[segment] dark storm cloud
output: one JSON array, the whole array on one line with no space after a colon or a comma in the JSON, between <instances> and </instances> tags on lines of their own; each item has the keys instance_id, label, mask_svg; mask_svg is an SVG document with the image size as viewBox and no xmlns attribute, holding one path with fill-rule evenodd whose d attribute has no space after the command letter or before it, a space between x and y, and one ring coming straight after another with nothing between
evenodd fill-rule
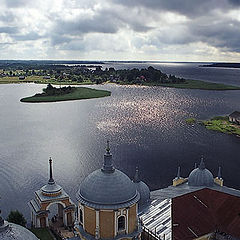
<instances>
[{"instance_id":1,"label":"dark storm cloud","mask_svg":"<svg viewBox=\"0 0 240 240\"><path fill-rule=\"evenodd\" d=\"M100 14L99 13L93 16L88 18L84 18L80 16L75 18L76 19L69 20L65 20L61 18L61 16L56 18L53 30L54 36L58 35L71 35L69 36L82 35L88 33L116 33L121 26L121 23L118 18L114 17L113 13L108 12L104 12Z\"/></svg>"},{"instance_id":2,"label":"dark storm cloud","mask_svg":"<svg viewBox=\"0 0 240 240\"><path fill-rule=\"evenodd\" d=\"M240 5L240 0L200 0L202 1L196 0L112 0L112 2L129 7L129 8L134 7L138 8L142 7L155 10L161 12L168 11L178 13L187 16L191 18L195 18L199 16L206 15L210 12L211 12L217 9L224 10L222 11L228 10Z\"/></svg>"},{"instance_id":3,"label":"dark storm cloud","mask_svg":"<svg viewBox=\"0 0 240 240\"><path fill-rule=\"evenodd\" d=\"M160 26L158 29L157 33L150 41L150 43L158 47L162 44L175 44L179 45L200 42L206 43L211 46L218 48L224 51L240 52L240 22L236 20L232 20L231 16L225 15L231 10L237 10L240 6L240 0L200 0L202 1L194 0L172 0L168 1L162 0L113 0L114 2L129 8L129 9L138 8L150 9L157 14L157 11L160 15L166 11L183 15L187 17L189 20L181 24L176 24L171 30L170 26L164 29Z\"/></svg>"},{"instance_id":4,"label":"dark storm cloud","mask_svg":"<svg viewBox=\"0 0 240 240\"><path fill-rule=\"evenodd\" d=\"M228 0L228 2L236 6L240 6L240 0Z\"/></svg>"},{"instance_id":5,"label":"dark storm cloud","mask_svg":"<svg viewBox=\"0 0 240 240\"><path fill-rule=\"evenodd\" d=\"M137 21L133 18L125 19L119 12L112 10L103 10L97 13L93 17L89 18L78 17L72 20L63 20L62 18L58 17L55 21L54 27L52 31L51 37L51 41L53 45L57 44L67 43L71 41L71 37L76 37L78 38L87 34L92 33L116 34L120 30L128 27L132 29L137 32L145 32L153 28L151 28L141 23L141 21Z\"/></svg>"},{"instance_id":6,"label":"dark storm cloud","mask_svg":"<svg viewBox=\"0 0 240 240\"><path fill-rule=\"evenodd\" d=\"M228 21L213 23L206 26L207 25L192 24L189 28L189 32L193 35L191 36L195 36L195 41L200 40L203 42L207 43L218 48L225 48L231 51L240 52L240 22L231 20L233 21Z\"/></svg>"},{"instance_id":7,"label":"dark storm cloud","mask_svg":"<svg viewBox=\"0 0 240 240\"><path fill-rule=\"evenodd\" d=\"M20 8L26 5L30 2L32 1L29 0L5 0L5 3L7 7L12 8Z\"/></svg>"},{"instance_id":8,"label":"dark storm cloud","mask_svg":"<svg viewBox=\"0 0 240 240\"><path fill-rule=\"evenodd\" d=\"M35 32L29 32L31 33L23 34L15 34L11 35L13 39L17 40L18 41L26 41L37 40L41 38L42 38L44 37Z\"/></svg>"},{"instance_id":9,"label":"dark storm cloud","mask_svg":"<svg viewBox=\"0 0 240 240\"><path fill-rule=\"evenodd\" d=\"M75 1L71 0L54 1L48 0L44 1L36 0L2 0L3 4L0 7L0 32L2 40L7 42L10 40L16 43L24 41L30 41L34 42L33 47L40 46L44 48L61 49L65 51L70 50L78 50L82 52L101 51L112 48L112 51L122 50L131 52L138 51L144 54L149 50L155 52L171 49L183 49L189 50L200 47L199 52L203 52L203 48L211 46L219 50L214 52L223 52L240 53L240 19L237 11L240 10L240 0L128 0L79 0Z\"/></svg>"},{"instance_id":10,"label":"dark storm cloud","mask_svg":"<svg viewBox=\"0 0 240 240\"><path fill-rule=\"evenodd\" d=\"M16 27L0 27L0 33L14 34L14 33L18 32L18 28Z\"/></svg>"}]
</instances>

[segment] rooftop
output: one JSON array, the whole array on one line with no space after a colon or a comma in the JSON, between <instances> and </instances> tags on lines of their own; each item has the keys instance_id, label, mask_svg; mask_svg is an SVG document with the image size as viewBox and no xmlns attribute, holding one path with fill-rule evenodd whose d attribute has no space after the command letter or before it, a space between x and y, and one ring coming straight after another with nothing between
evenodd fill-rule
<instances>
[{"instance_id":1,"label":"rooftop","mask_svg":"<svg viewBox=\"0 0 240 240\"><path fill-rule=\"evenodd\" d=\"M230 117L239 118L240 118L240 112L239 111L235 111L229 115Z\"/></svg>"}]
</instances>

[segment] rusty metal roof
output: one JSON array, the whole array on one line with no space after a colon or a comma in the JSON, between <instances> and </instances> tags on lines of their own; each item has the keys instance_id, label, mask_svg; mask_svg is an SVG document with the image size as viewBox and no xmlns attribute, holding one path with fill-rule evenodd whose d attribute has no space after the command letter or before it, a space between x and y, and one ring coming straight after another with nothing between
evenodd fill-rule
<instances>
[{"instance_id":1,"label":"rusty metal roof","mask_svg":"<svg viewBox=\"0 0 240 240\"><path fill-rule=\"evenodd\" d=\"M172 228L173 239L181 239L188 240L196 238L208 233L214 232L215 230L219 230L227 233L235 237L240 237L240 198L236 196L229 195L229 194L213 190L208 188L205 188L200 190L176 197L172 199L172 214L173 230Z\"/></svg>"}]
</instances>

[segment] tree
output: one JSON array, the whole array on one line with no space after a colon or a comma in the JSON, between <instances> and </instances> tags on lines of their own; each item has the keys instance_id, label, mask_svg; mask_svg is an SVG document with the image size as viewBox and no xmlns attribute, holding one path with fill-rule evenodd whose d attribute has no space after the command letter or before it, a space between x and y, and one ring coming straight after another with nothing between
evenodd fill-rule
<instances>
[{"instance_id":1,"label":"tree","mask_svg":"<svg viewBox=\"0 0 240 240\"><path fill-rule=\"evenodd\" d=\"M55 88L49 83L46 88L43 89L43 92L49 95L54 95L54 92L56 88Z\"/></svg>"},{"instance_id":2,"label":"tree","mask_svg":"<svg viewBox=\"0 0 240 240\"><path fill-rule=\"evenodd\" d=\"M18 224L25 227L27 222L22 213L21 213L17 210L13 211L11 211L8 216L7 221L13 223Z\"/></svg>"}]
</instances>

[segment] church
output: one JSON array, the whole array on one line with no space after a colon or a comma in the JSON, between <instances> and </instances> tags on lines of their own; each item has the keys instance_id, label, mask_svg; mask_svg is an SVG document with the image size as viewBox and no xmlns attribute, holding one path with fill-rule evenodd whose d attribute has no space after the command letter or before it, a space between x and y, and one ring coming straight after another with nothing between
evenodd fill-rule
<instances>
[{"instance_id":1,"label":"church","mask_svg":"<svg viewBox=\"0 0 240 240\"><path fill-rule=\"evenodd\" d=\"M198 240L217 239L223 240L227 239L240 240L240 191L235 189L224 186L224 182L221 173L221 169L219 166L218 176L214 177L210 170L206 168L203 158L201 158L200 164L191 171L188 177L182 177L179 166L177 175L169 187L150 192L149 188L146 183L140 180L137 168L133 181L125 174L114 167L112 155L110 151L109 142L107 142L107 146L102 167L88 175L82 182L76 194L77 204L76 206L62 187L56 184L52 175L52 160L49 161L50 167L50 177L48 183L39 190L35 191L35 197L28 203L31 211L32 223L34 227L49 227L49 221L48 217L50 204L58 204L58 215L59 219L65 227L71 226L74 230L74 236L68 239L76 240L111 239L119 239L125 240L129 239L187 240L194 239Z\"/></svg>"}]
</instances>

